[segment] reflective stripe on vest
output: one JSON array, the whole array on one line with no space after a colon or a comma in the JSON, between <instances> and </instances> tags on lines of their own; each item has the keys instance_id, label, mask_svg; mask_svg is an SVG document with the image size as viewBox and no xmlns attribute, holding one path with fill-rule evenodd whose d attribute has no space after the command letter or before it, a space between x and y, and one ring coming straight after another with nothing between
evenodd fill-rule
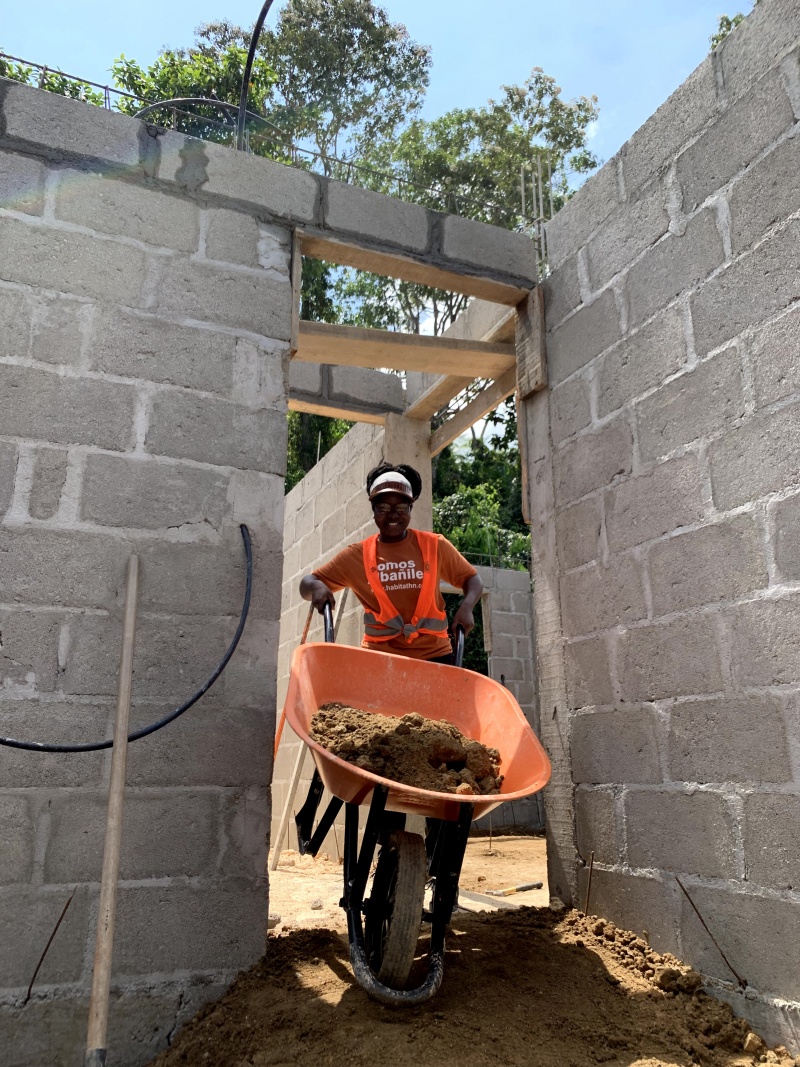
<instances>
[{"instance_id":1,"label":"reflective stripe on vest","mask_svg":"<svg viewBox=\"0 0 800 1067\"><path fill-rule=\"evenodd\" d=\"M363 542L363 559L367 580L380 608L379 615L365 611L365 640L369 643L379 643L403 636L410 643L422 633L441 635L447 631L448 624L445 612L439 609L436 603L436 591L438 587L438 534L415 530L423 558L423 579L415 611L410 622L406 622L397 612L381 582L377 561L378 533Z\"/></svg>"}]
</instances>

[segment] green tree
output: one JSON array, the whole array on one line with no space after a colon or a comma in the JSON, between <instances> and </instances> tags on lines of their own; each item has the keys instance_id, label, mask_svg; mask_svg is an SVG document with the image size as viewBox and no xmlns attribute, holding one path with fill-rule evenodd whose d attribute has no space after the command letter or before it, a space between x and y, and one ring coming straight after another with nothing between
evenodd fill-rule
<instances>
[{"instance_id":1,"label":"green tree","mask_svg":"<svg viewBox=\"0 0 800 1067\"><path fill-rule=\"evenodd\" d=\"M729 35L746 17L743 13L739 12L733 16L723 15L718 16L718 23L716 32L710 38L710 45L712 51L718 47ZM754 0L754 5L760 1Z\"/></svg>"},{"instance_id":2,"label":"green tree","mask_svg":"<svg viewBox=\"0 0 800 1067\"><path fill-rule=\"evenodd\" d=\"M47 69L41 70L24 64L6 60L0 58L0 77L9 79L67 97L82 100L94 105L102 106L104 102L104 93L85 82L67 79L60 71Z\"/></svg>"}]
</instances>

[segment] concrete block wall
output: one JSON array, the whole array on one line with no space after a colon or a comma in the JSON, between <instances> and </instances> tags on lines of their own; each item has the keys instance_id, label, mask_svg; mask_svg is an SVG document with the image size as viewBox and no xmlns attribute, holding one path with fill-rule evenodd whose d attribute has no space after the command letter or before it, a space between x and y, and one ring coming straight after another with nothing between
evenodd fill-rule
<instances>
[{"instance_id":1,"label":"concrete block wall","mask_svg":"<svg viewBox=\"0 0 800 1067\"><path fill-rule=\"evenodd\" d=\"M800 192L800 8L790 0L762 0L753 13L573 199L547 228L553 271L546 285L550 390L527 404L541 725L556 770L547 798L552 883L583 906L588 858L595 851L591 909L650 935L653 944L684 957L770 1037L800 1049L800 963L788 946L800 921L796 852L796 817L800 803L800 661L797 656L800 379ZM748 989L742 993L677 883L679 878Z\"/></svg>"},{"instance_id":2,"label":"concrete block wall","mask_svg":"<svg viewBox=\"0 0 800 1067\"><path fill-rule=\"evenodd\" d=\"M130 749L113 979L109 1058L122 1065L147 1063L178 1025L264 951L267 904L265 869L282 553L288 356L291 307L290 228L267 212L223 208L186 187L159 185L141 162L139 135L150 141L142 124L32 90L4 84L0 99L0 734L36 740L85 741L110 737L113 727L125 569L129 554L138 552L142 565L131 724L140 727L176 707L206 679L228 646L242 605L245 571L239 522L251 527L255 556L255 590L247 630L226 674L184 718ZM46 755L0 748L0 1037L3 1061L20 1067L78 1063L85 1041L110 754ZM26 1005L22 1004L37 961L72 891L75 895Z\"/></svg>"}]
</instances>

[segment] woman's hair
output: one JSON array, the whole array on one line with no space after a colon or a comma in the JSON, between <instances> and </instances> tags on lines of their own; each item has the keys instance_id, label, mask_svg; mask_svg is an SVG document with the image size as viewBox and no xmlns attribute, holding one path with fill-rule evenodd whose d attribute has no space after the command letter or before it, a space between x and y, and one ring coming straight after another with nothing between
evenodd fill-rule
<instances>
[{"instance_id":1,"label":"woman's hair","mask_svg":"<svg viewBox=\"0 0 800 1067\"><path fill-rule=\"evenodd\" d=\"M418 499L422 490L422 479L417 470L406 464L393 465L383 462L368 472L366 480L366 491L368 495L374 482L381 475L392 472L400 474L407 479L411 486L414 502Z\"/></svg>"}]
</instances>

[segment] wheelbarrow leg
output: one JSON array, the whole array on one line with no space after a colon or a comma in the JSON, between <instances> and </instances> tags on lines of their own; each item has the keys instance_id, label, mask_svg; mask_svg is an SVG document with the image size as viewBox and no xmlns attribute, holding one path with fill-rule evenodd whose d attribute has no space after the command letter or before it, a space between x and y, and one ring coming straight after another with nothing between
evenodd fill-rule
<instances>
[{"instance_id":1,"label":"wheelbarrow leg","mask_svg":"<svg viewBox=\"0 0 800 1067\"><path fill-rule=\"evenodd\" d=\"M460 806L458 821L454 822L440 822L435 831L433 846L429 851L431 865L430 873L434 880L434 892L431 915L431 954L444 952L445 933L457 900L459 880L473 815L473 805L464 804Z\"/></svg>"}]
</instances>

